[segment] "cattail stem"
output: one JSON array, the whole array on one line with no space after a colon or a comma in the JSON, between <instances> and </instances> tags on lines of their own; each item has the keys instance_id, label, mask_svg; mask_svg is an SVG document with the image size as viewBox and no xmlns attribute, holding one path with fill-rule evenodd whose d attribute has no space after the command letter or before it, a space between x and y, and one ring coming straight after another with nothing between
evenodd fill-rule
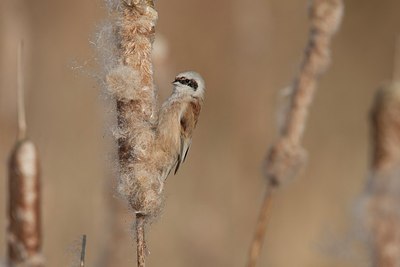
<instances>
[{"instance_id":1,"label":"cattail stem","mask_svg":"<svg viewBox=\"0 0 400 267\"><path fill-rule=\"evenodd\" d=\"M83 235L82 238L81 254L80 263L80 267L84 267L85 265L86 248L86 244L87 236L85 235Z\"/></svg>"},{"instance_id":2,"label":"cattail stem","mask_svg":"<svg viewBox=\"0 0 400 267\"><path fill-rule=\"evenodd\" d=\"M23 41L21 41L18 47L17 64L17 107L18 113L17 111L18 119L18 140L22 140L26 138L26 134L27 128L25 111L24 96L24 75L23 52Z\"/></svg>"},{"instance_id":3,"label":"cattail stem","mask_svg":"<svg viewBox=\"0 0 400 267\"><path fill-rule=\"evenodd\" d=\"M278 138L269 151L267 156L265 170L268 187L275 188L286 182L291 178L296 176L301 168L304 164L305 156L305 152L302 147L301 142L304 132L309 108L312 102L318 80L328 67L330 62L330 44L333 36L339 27L341 21L343 10L343 4L342 0L313 0L310 7L309 14L311 22L309 34L309 41L304 54L304 58L297 76L292 86L291 102ZM269 208L272 196L271 191L273 189L268 189L261 208L256 233L252 242L249 257L249 262L248 266L255 266L259 256L261 248L265 233Z\"/></svg>"},{"instance_id":4,"label":"cattail stem","mask_svg":"<svg viewBox=\"0 0 400 267\"><path fill-rule=\"evenodd\" d=\"M259 213L259 217L257 222L256 229L253 239L253 241L250 246L249 255L247 267L255 267L257 262L260 255L263 244L268 221L271 213L271 209L273 197L273 192L274 188L268 187L263 200L261 208Z\"/></svg>"},{"instance_id":5,"label":"cattail stem","mask_svg":"<svg viewBox=\"0 0 400 267\"><path fill-rule=\"evenodd\" d=\"M398 82L400 82L400 36L398 36L396 40L396 44L395 48L393 70L393 81Z\"/></svg>"},{"instance_id":6,"label":"cattail stem","mask_svg":"<svg viewBox=\"0 0 400 267\"><path fill-rule=\"evenodd\" d=\"M137 266L140 267L145 267L146 246L145 239L145 228L144 230L145 224L145 216L141 215L142 214L137 214L136 217L136 222L135 226L136 230L137 253Z\"/></svg>"}]
</instances>

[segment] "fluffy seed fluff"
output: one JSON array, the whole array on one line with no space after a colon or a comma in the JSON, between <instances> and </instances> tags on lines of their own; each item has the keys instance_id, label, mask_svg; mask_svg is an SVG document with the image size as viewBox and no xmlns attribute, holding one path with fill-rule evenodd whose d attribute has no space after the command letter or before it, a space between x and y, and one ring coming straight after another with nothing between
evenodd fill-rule
<instances>
[{"instance_id":1,"label":"fluffy seed fluff","mask_svg":"<svg viewBox=\"0 0 400 267\"><path fill-rule=\"evenodd\" d=\"M127 102L131 101L135 99L140 100L139 92L133 92L132 88L140 88L141 84L139 77L140 77L138 71L128 66L119 65L112 69L111 69L106 78L106 81L108 85L107 89L114 97L116 99Z\"/></svg>"},{"instance_id":2,"label":"fluffy seed fluff","mask_svg":"<svg viewBox=\"0 0 400 267\"><path fill-rule=\"evenodd\" d=\"M117 19L111 24L115 27L107 26L105 33L114 33L110 35L102 34L100 50L111 51L116 60L109 61L112 66L104 66L108 73L106 77L106 87L108 92L117 103L117 124L114 135L118 143L119 165L119 178L118 191L129 203L134 212L144 215L149 218L154 217L159 213L163 203L162 190L163 186L158 179L159 175L154 165L155 133L155 125L157 121L156 96L153 81L153 71L151 61L151 55L155 24L157 19L157 12L143 0L121 1L107 0L111 12L116 12ZM104 40L104 36L109 36L109 40ZM103 47L108 43L113 47ZM114 46L118 48L115 54Z\"/></svg>"},{"instance_id":3,"label":"fluffy seed fluff","mask_svg":"<svg viewBox=\"0 0 400 267\"><path fill-rule=\"evenodd\" d=\"M156 215L161 207L162 203L161 189L162 185L159 182L157 173L153 167L154 142L155 138L154 124L144 118L152 118L152 114L148 112L147 105L146 91L139 89L131 92L129 99L125 98L118 98L127 93L125 86L138 85L138 79L130 80L134 84L126 83L120 83L118 88L114 88L115 97L120 99L119 106L121 111L123 111L124 118L119 119L116 137L119 143L120 171L120 177L118 190L129 202L134 211L146 215ZM129 81L135 72L130 73L125 71L126 76L123 81Z\"/></svg>"}]
</instances>

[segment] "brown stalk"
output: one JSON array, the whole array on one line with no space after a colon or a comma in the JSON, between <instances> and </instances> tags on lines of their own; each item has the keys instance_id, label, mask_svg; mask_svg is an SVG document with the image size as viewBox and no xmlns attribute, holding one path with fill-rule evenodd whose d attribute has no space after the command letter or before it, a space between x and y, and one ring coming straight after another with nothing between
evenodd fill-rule
<instances>
[{"instance_id":1,"label":"brown stalk","mask_svg":"<svg viewBox=\"0 0 400 267\"><path fill-rule=\"evenodd\" d=\"M43 258L41 252L42 239L41 234L41 218L40 195L40 183L39 158L37 150L34 144L26 138L26 126L24 110L23 85L22 42L18 53L18 140L11 153L9 164L9 191L8 206L9 224L7 230L8 256L8 261L10 266L34 266L36 267L43 266Z\"/></svg>"},{"instance_id":2,"label":"brown stalk","mask_svg":"<svg viewBox=\"0 0 400 267\"><path fill-rule=\"evenodd\" d=\"M18 119L18 140L22 140L26 138L26 134L27 128L25 112L24 95L24 81L23 58L23 42L21 41L18 51L18 57L17 62L18 60L17 73L18 73L17 78L17 105L18 113L17 111Z\"/></svg>"},{"instance_id":3,"label":"brown stalk","mask_svg":"<svg viewBox=\"0 0 400 267\"><path fill-rule=\"evenodd\" d=\"M400 36L398 36L396 40L396 43L394 56L393 73L393 80L396 81L400 81Z\"/></svg>"},{"instance_id":4,"label":"brown stalk","mask_svg":"<svg viewBox=\"0 0 400 267\"><path fill-rule=\"evenodd\" d=\"M136 231L137 251L137 266L140 267L144 267L145 265L146 246L145 239L145 231L144 227L145 223L145 216L137 213L136 218Z\"/></svg>"},{"instance_id":5,"label":"brown stalk","mask_svg":"<svg viewBox=\"0 0 400 267\"><path fill-rule=\"evenodd\" d=\"M284 123L277 141L273 144L268 153L265 167L265 171L268 184L258 221L256 232L249 251L248 267L252 267L256 266L261 250L268 218L271 200L275 189L297 175L299 171L304 164L305 158L305 151L302 147L301 142L304 132L309 108L312 102L313 98L319 78L327 69L330 63L330 48L331 40L340 25L343 11L343 4L342 0L313 0L311 4L309 12L310 22L309 41L304 54L304 58L299 73L293 83L289 109L285 116Z\"/></svg>"},{"instance_id":6,"label":"brown stalk","mask_svg":"<svg viewBox=\"0 0 400 267\"><path fill-rule=\"evenodd\" d=\"M250 249L248 261L248 266L255 266L258 260L261 253L262 248L267 225L271 210L272 202L273 198L273 194L272 190L268 190L265 194L259 214L259 216L256 227L256 230L254 234L253 240L251 244Z\"/></svg>"},{"instance_id":7,"label":"brown stalk","mask_svg":"<svg viewBox=\"0 0 400 267\"><path fill-rule=\"evenodd\" d=\"M83 235L82 238L81 254L80 263L80 267L84 267L85 265L86 248L86 242L87 236L85 235Z\"/></svg>"}]
</instances>

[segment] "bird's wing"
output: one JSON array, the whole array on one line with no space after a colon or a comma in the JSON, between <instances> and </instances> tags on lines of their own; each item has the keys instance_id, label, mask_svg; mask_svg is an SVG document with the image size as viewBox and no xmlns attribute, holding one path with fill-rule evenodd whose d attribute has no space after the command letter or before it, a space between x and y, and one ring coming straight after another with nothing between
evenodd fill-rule
<instances>
[{"instance_id":1,"label":"bird's wing","mask_svg":"<svg viewBox=\"0 0 400 267\"><path fill-rule=\"evenodd\" d=\"M180 132L180 148L175 169L175 175L178 170L180 166L185 160L189 150L191 143L192 135L197 123L201 108L201 104L198 99L194 99L194 100L190 102L182 113L180 120L181 131Z\"/></svg>"}]
</instances>

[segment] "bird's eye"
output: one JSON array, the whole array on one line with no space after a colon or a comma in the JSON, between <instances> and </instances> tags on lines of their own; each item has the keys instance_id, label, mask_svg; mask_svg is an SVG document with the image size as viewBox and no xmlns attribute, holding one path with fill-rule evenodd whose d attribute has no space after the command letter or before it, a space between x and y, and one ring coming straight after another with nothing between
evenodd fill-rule
<instances>
[{"instance_id":1,"label":"bird's eye","mask_svg":"<svg viewBox=\"0 0 400 267\"><path fill-rule=\"evenodd\" d=\"M196 81L192 79L186 79L185 82L185 84L192 88L195 92L196 91L198 87L198 85Z\"/></svg>"},{"instance_id":2,"label":"bird's eye","mask_svg":"<svg viewBox=\"0 0 400 267\"><path fill-rule=\"evenodd\" d=\"M190 84L190 80L185 78L182 80L182 84L187 85L191 86L188 84Z\"/></svg>"},{"instance_id":3,"label":"bird's eye","mask_svg":"<svg viewBox=\"0 0 400 267\"><path fill-rule=\"evenodd\" d=\"M190 80L190 85L188 85L196 91L198 87L198 85L196 81L194 80Z\"/></svg>"},{"instance_id":4,"label":"bird's eye","mask_svg":"<svg viewBox=\"0 0 400 267\"><path fill-rule=\"evenodd\" d=\"M198 83L193 79L189 79L182 77L178 77L180 78L176 78L174 82L178 82L182 84L182 85L186 85L190 87L195 91L196 91L198 87Z\"/></svg>"}]
</instances>

